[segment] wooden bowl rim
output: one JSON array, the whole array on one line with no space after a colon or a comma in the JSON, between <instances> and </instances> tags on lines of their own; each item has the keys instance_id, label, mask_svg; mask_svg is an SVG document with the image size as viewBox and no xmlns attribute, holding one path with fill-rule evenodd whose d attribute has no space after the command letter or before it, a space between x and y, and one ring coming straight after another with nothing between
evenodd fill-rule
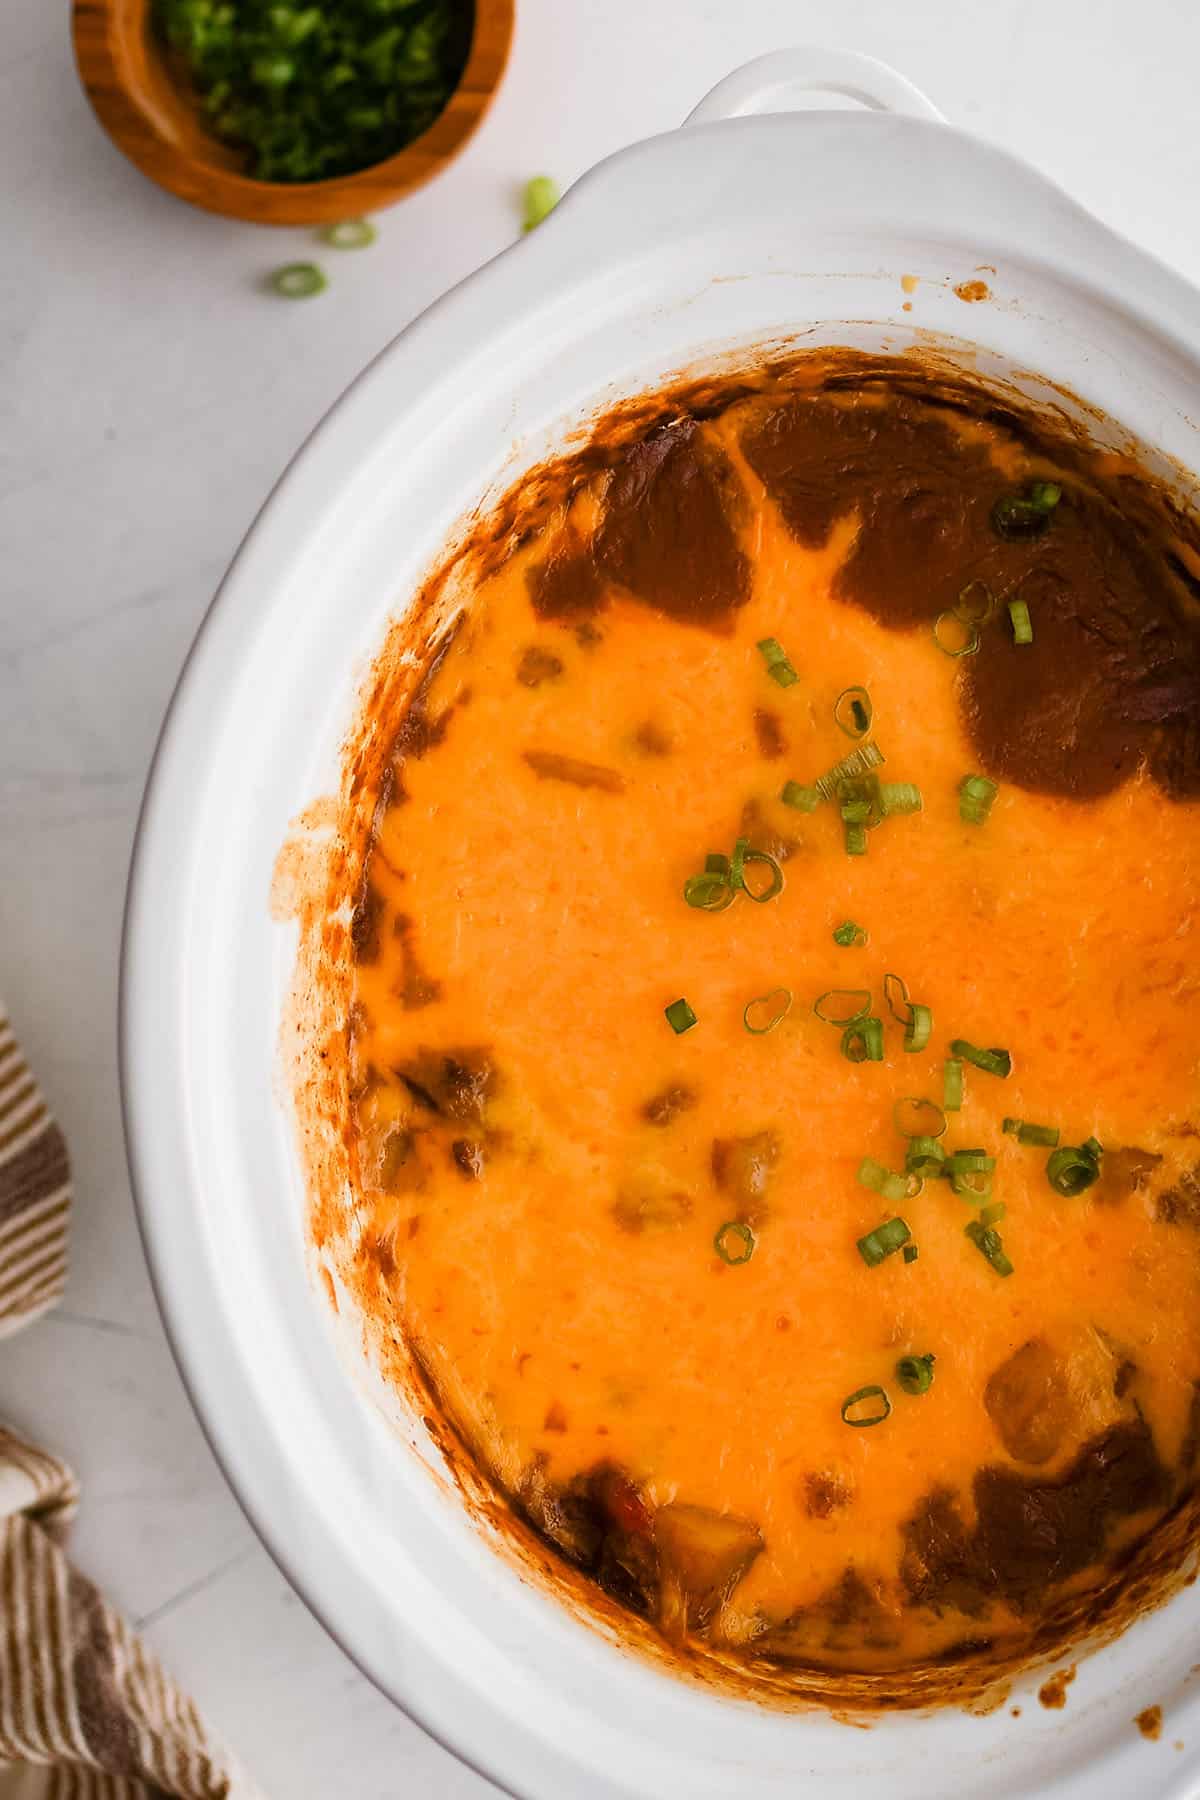
<instances>
[{"instance_id":1,"label":"wooden bowl rim","mask_svg":"<svg viewBox=\"0 0 1200 1800\"><path fill-rule=\"evenodd\" d=\"M474 0L474 27L466 64L445 108L425 131L399 152L350 175L306 183L277 183L257 180L189 155L162 132L157 121L123 82L117 47L120 37L111 0L72 0L72 37L78 75L92 109L113 143L145 176L183 200L211 212L249 222L288 226L333 222L390 205L432 178L460 152L487 113L506 72L515 25L515 0ZM447 118L454 98L466 94L467 101L452 119ZM139 25L145 26L149 0L138 9Z\"/></svg>"}]
</instances>

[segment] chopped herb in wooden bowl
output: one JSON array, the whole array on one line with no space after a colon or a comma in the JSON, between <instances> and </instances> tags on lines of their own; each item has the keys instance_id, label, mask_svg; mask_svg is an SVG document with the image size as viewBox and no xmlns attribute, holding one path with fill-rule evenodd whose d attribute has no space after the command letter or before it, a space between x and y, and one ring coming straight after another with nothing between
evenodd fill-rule
<instances>
[{"instance_id":1,"label":"chopped herb in wooden bowl","mask_svg":"<svg viewBox=\"0 0 1200 1800\"><path fill-rule=\"evenodd\" d=\"M267 0L155 0L154 15L159 33L182 62L200 96L205 121L215 136L245 152L247 174L263 182L308 183L352 174L395 155L427 129L443 110L461 76L470 42L474 10L469 0L331 0L315 5L274 4Z\"/></svg>"}]
</instances>

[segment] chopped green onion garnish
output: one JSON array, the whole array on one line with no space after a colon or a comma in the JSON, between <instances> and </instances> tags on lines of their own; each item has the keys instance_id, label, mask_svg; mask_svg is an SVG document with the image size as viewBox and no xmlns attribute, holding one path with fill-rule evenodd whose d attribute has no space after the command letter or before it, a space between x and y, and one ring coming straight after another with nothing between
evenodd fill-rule
<instances>
[{"instance_id":1,"label":"chopped green onion garnish","mask_svg":"<svg viewBox=\"0 0 1200 1800\"><path fill-rule=\"evenodd\" d=\"M743 891L752 901L761 904L771 900L781 892L784 884L783 872L777 860L766 852L752 849L747 839L739 838L735 844L728 880L731 889ZM745 881L745 869L747 864L764 864L771 871L767 886L760 889L753 888Z\"/></svg>"},{"instance_id":2,"label":"chopped green onion garnish","mask_svg":"<svg viewBox=\"0 0 1200 1800\"><path fill-rule=\"evenodd\" d=\"M1028 605L1023 599L1014 599L1007 604L1012 626L1015 645L1027 645L1033 643L1033 630Z\"/></svg>"},{"instance_id":3,"label":"chopped green onion garnish","mask_svg":"<svg viewBox=\"0 0 1200 1800\"><path fill-rule=\"evenodd\" d=\"M996 1159L979 1150L964 1150L954 1152L946 1159L945 1170L955 1194L974 1204L990 1199Z\"/></svg>"},{"instance_id":4,"label":"chopped green onion garnish","mask_svg":"<svg viewBox=\"0 0 1200 1800\"><path fill-rule=\"evenodd\" d=\"M923 800L920 788L910 783L881 783L879 790L881 807L885 816L895 816L915 813L922 810Z\"/></svg>"},{"instance_id":5,"label":"chopped green onion garnish","mask_svg":"<svg viewBox=\"0 0 1200 1800\"><path fill-rule=\"evenodd\" d=\"M1013 1265L1005 1253L999 1233L992 1227L983 1225L979 1219L971 1219L964 1229L966 1235L999 1275L1006 1277L1013 1273Z\"/></svg>"},{"instance_id":6,"label":"chopped green onion garnish","mask_svg":"<svg viewBox=\"0 0 1200 1800\"><path fill-rule=\"evenodd\" d=\"M884 975L883 988L885 1002L892 1016L897 1022L905 1024L909 1022L911 1009L909 1004L907 987L903 979L897 975L890 972Z\"/></svg>"},{"instance_id":7,"label":"chopped green onion garnish","mask_svg":"<svg viewBox=\"0 0 1200 1800\"><path fill-rule=\"evenodd\" d=\"M871 1267L878 1266L885 1258L899 1249L909 1240L911 1234L907 1224L901 1217L893 1217L857 1241L857 1247L864 1261Z\"/></svg>"},{"instance_id":8,"label":"chopped green onion garnish","mask_svg":"<svg viewBox=\"0 0 1200 1800\"><path fill-rule=\"evenodd\" d=\"M896 1365L896 1376L903 1390L910 1395L921 1395L928 1391L932 1384L935 1358L931 1353L924 1355L908 1355L899 1359Z\"/></svg>"},{"instance_id":9,"label":"chopped green onion garnish","mask_svg":"<svg viewBox=\"0 0 1200 1800\"><path fill-rule=\"evenodd\" d=\"M882 1021L875 1017L868 1017L846 1027L841 1040L841 1054L852 1063L883 1060L883 1030Z\"/></svg>"},{"instance_id":10,"label":"chopped green onion garnish","mask_svg":"<svg viewBox=\"0 0 1200 1800\"><path fill-rule=\"evenodd\" d=\"M946 1111L956 1111L962 1108L964 1093L964 1086L962 1061L957 1058L949 1058L944 1063L943 1086L943 1106Z\"/></svg>"},{"instance_id":11,"label":"chopped green onion garnish","mask_svg":"<svg viewBox=\"0 0 1200 1800\"><path fill-rule=\"evenodd\" d=\"M1046 1164L1047 1180L1057 1193L1066 1197L1075 1197L1096 1182L1100 1172L1098 1159L1086 1146L1057 1148L1053 1151Z\"/></svg>"},{"instance_id":12,"label":"chopped green onion garnish","mask_svg":"<svg viewBox=\"0 0 1200 1800\"><path fill-rule=\"evenodd\" d=\"M955 612L947 610L940 613L934 621L932 631L934 642L943 653L954 660L977 653L980 646L979 632L976 626L961 619Z\"/></svg>"},{"instance_id":13,"label":"chopped green onion garnish","mask_svg":"<svg viewBox=\"0 0 1200 1800\"><path fill-rule=\"evenodd\" d=\"M1002 1129L1006 1134L1013 1135L1023 1144L1052 1148L1058 1145L1060 1137L1059 1128L1027 1122L1007 1116L1003 1121Z\"/></svg>"},{"instance_id":14,"label":"chopped green onion garnish","mask_svg":"<svg viewBox=\"0 0 1200 1800\"><path fill-rule=\"evenodd\" d=\"M559 187L552 178L541 174L528 180L523 191L523 231L529 232L538 226L554 209L561 197Z\"/></svg>"},{"instance_id":15,"label":"chopped green onion garnish","mask_svg":"<svg viewBox=\"0 0 1200 1800\"><path fill-rule=\"evenodd\" d=\"M852 920L847 920L834 929L832 936L835 943L842 947L862 947L868 942L868 932Z\"/></svg>"},{"instance_id":16,"label":"chopped green onion garnish","mask_svg":"<svg viewBox=\"0 0 1200 1800\"><path fill-rule=\"evenodd\" d=\"M834 990L825 991L813 1004L813 1013L824 1022L838 1027L852 1024L868 1015L871 1003L871 993L866 990Z\"/></svg>"},{"instance_id":17,"label":"chopped green onion garnish","mask_svg":"<svg viewBox=\"0 0 1200 1800\"><path fill-rule=\"evenodd\" d=\"M846 821L844 825L844 843L846 854L852 856L861 856L867 854L867 827L864 822Z\"/></svg>"},{"instance_id":18,"label":"chopped green onion garnish","mask_svg":"<svg viewBox=\"0 0 1200 1800\"><path fill-rule=\"evenodd\" d=\"M1095 1160L1099 1161L1103 1154L1103 1147L1094 1136L1085 1140L1082 1147L1084 1151L1093 1156Z\"/></svg>"},{"instance_id":19,"label":"chopped green onion garnish","mask_svg":"<svg viewBox=\"0 0 1200 1800\"><path fill-rule=\"evenodd\" d=\"M817 780L814 784L821 798L825 800L832 799L839 791L839 784L845 780L868 775L871 771L884 763L885 759L876 742L871 740L855 748Z\"/></svg>"},{"instance_id":20,"label":"chopped green onion garnish","mask_svg":"<svg viewBox=\"0 0 1200 1800\"><path fill-rule=\"evenodd\" d=\"M1006 1050L997 1048L987 1049L978 1048L966 1040L955 1039L950 1046L953 1057L964 1060L983 1071L1001 1078L1007 1078L1011 1072L1012 1062L1011 1056Z\"/></svg>"},{"instance_id":21,"label":"chopped green onion garnish","mask_svg":"<svg viewBox=\"0 0 1200 1800\"><path fill-rule=\"evenodd\" d=\"M1006 1206L1002 1201L984 1206L979 1213L979 1221L985 1228L998 1224L1006 1214Z\"/></svg>"},{"instance_id":22,"label":"chopped green onion garnish","mask_svg":"<svg viewBox=\"0 0 1200 1800\"><path fill-rule=\"evenodd\" d=\"M884 1389L877 1385L869 1385L860 1388L848 1396L842 1404L841 1415L843 1422L852 1427L871 1427L884 1422L890 1415L892 1409L890 1401ZM851 1416L852 1409L869 1402L871 1410L864 1416Z\"/></svg>"},{"instance_id":23,"label":"chopped green onion garnish","mask_svg":"<svg viewBox=\"0 0 1200 1800\"><path fill-rule=\"evenodd\" d=\"M986 822L999 787L987 778L977 775L969 775L962 780L959 787L959 805L960 817L964 822L980 825Z\"/></svg>"},{"instance_id":24,"label":"chopped green onion garnish","mask_svg":"<svg viewBox=\"0 0 1200 1800\"><path fill-rule=\"evenodd\" d=\"M734 902L736 895L725 875L714 873L702 873L688 878L684 885L683 894L686 903L692 908L713 912L721 911Z\"/></svg>"},{"instance_id":25,"label":"chopped green onion garnish","mask_svg":"<svg viewBox=\"0 0 1200 1800\"><path fill-rule=\"evenodd\" d=\"M664 1010L665 1016L675 1034L682 1034L697 1024L698 1020L697 1015L685 998L680 998L667 1006Z\"/></svg>"},{"instance_id":26,"label":"chopped green onion garnish","mask_svg":"<svg viewBox=\"0 0 1200 1800\"><path fill-rule=\"evenodd\" d=\"M910 1196L904 1176L887 1168L871 1157L864 1157L857 1172L857 1178L860 1183L890 1202L894 1203Z\"/></svg>"},{"instance_id":27,"label":"chopped green onion garnish","mask_svg":"<svg viewBox=\"0 0 1200 1800\"><path fill-rule=\"evenodd\" d=\"M910 1021L905 1030L903 1045L905 1051L909 1053L919 1052L927 1046L932 1032L933 1018L931 1009L926 1005L919 1003L912 1003Z\"/></svg>"},{"instance_id":28,"label":"chopped green onion garnish","mask_svg":"<svg viewBox=\"0 0 1200 1800\"><path fill-rule=\"evenodd\" d=\"M918 1052L927 1046L932 1031L933 1017L931 1009L927 1006L910 1002L906 985L900 976L890 973L884 976L884 997L893 1018L905 1026L904 1048L906 1052Z\"/></svg>"},{"instance_id":29,"label":"chopped green onion garnish","mask_svg":"<svg viewBox=\"0 0 1200 1800\"><path fill-rule=\"evenodd\" d=\"M995 596L986 582L975 578L963 588L953 609L953 615L968 626L976 626L987 621L995 607Z\"/></svg>"},{"instance_id":30,"label":"chopped green onion garnish","mask_svg":"<svg viewBox=\"0 0 1200 1800\"><path fill-rule=\"evenodd\" d=\"M938 1177L944 1172L945 1152L936 1137L924 1135L910 1139L905 1161L906 1171L922 1179Z\"/></svg>"},{"instance_id":31,"label":"chopped green onion garnish","mask_svg":"<svg viewBox=\"0 0 1200 1800\"><path fill-rule=\"evenodd\" d=\"M729 1220L720 1226L714 1237L713 1244L717 1253L725 1263L735 1266L749 1262L757 1243L749 1226L738 1220Z\"/></svg>"},{"instance_id":32,"label":"chopped green onion garnish","mask_svg":"<svg viewBox=\"0 0 1200 1800\"><path fill-rule=\"evenodd\" d=\"M785 987L779 987L747 1003L743 1012L743 1022L746 1030L754 1035L766 1035L773 1031L787 1015L793 1003L793 993Z\"/></svg>"},{"instance_id":33,"label":"chopped green onion garnish","mask_svg":"<svg viewBox=\"0 0 1200 1800\"><path fill-rule=\"evenodd\" d=\"M967 1173L992 1173L996 1165L996 1159L981 1150L972 1148L954 1151L948 1159L947 1172L952 1175Z\"/></svg>"},{"instance_id":34,"label":"chopped green onion garnish","mask_svg":"<svg viewBox=\"0 0 1200 1800\"><path fill-rule=\"evenodd\" d=\"M947 1122L943 1109L928 1099L917 1097L905 1097L896 1101L893 1108L893 1118L897 1131L903 1136L910 1139L925 1137L939 1138L946 1132Z\"/></svg>"},{"instance_id":35,"label":"chopped green onion garnish","mask_svg":"<svg viewBox=\"0 0 1200 1800\"><path fill-rule=\"evenodd\" d=\"M906 1165L905 1179L905 1197L911 1199L917 1198L923 1191L925 1183L925 1177L915 1171L909 1170Z\"/></svg>"},{"instance_id":36,"label":"chopped green onion garnish","mask_svg":"<svg viewBox=\"0 0 1200 1800\"><path fill-rule=\"evenodd\" d=\"M803 812L813 812L824 797L815 786L807 786L792 779L785 783L780 796L784 804Z\"/></svg>"},{"instance_id":37,"label":"chopped green onion garnish","mask_svg":"<svg viewBox=\"0 0 1200 1800\"><path fill-rule=\"evenodd\" d=\"M873 715L873 706L868 692L864 687L855 686L846 689L839 696L835 704L834 713L835 722L846 735L856 740L864 738L870 728Z\"/></svg>"},{"instance_id":38,"label":"chopped green onion garnish","mask_svg":"<svg viewBox=\"0 0 1200 1800\"><path fill-rule=\"evenodd\" d=\"M884 819L880 782L875 774L869 773L864 775L842 776L836 786L836 794L843 820L849 823L862 823L869 829L875 829Z\"/></svg>"},{"instance_id":39,"label":"chopped green onion garnish","mask_svg":"<svg viewBox=\"0 0 1200 1800\"><path fill-rule=\"evenodd\" d=\"M321 234L325 242L335 249L344 250L355 250L368 247L375 242L378 234L372 222L366 219L360 218L336 222L326 227Z\"/></svg>"},{"instance_id":40,"label":"chopped green onion garnish","mask_svg":"<svg viewBox=\"0 0 1200 1800\"><path fill-rule=\"evenodd\" d=\"M786 687L798 682L798 675L779 642L772 637L758 641L757 647L763 656L770 676L779 686Z\"/></svg>"},{"instance_id":41,"label":"chopped green onion garnish","mask_svg":"<svg viewBox=\"0 0 1200 1800\"><path fill-rule=\"evenodd\" d=\"M905 1264L910 1264L918 1260L919 1252L918 1246L914 1243L910 1242L903 1247L903 1260Z\"/></svg>"},{"instance_id":42,"label":"chopped green onion garnish","mask_svg":"<svg viewBox=\"0 0 1200 1800\"><path fill-rule=\"evenodd\" d=\"M977 1205L990 1199L992 1194L992 1178L990 1174L976 1173L950 1174L951 1190L968 1204Z\"/></svg>"},{"instance_id":43,"label":"chopped green onion garnish","mask_svg":"<svg viewBox=\"0 0 1200 1800\"><path fill-rule=\"evenodd\" d=\"M1011 541L1026 540L1040 536L1049 524L1050 515L1061 500L1062 490L1058 484L1047 482L1033 482L1024 496L1004 496L994 504L991 514L992 525L999 536Z\"/></svg>"},{"instance_id":44,"label":"chopped green onion garnish","mask_svg":"<svg viewBox=\"0 0 1200 1800\"><path fill-rule=\"evenodd\" d=\"M288 298L301 298L314 296L324 290L328 284L323 272L317 265L310 262L300 262L286 265L274 271L270 278L270 284L276 294Z\"/></svg>"}]
</instances>

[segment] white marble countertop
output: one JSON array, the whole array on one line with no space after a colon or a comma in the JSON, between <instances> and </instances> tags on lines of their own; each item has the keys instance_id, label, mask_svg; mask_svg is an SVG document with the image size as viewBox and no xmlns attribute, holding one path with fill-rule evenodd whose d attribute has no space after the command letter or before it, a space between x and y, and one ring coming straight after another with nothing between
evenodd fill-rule
<instances>
[{"instance_id":1,"label":"white marble countertop","mask_svg":"<svg viewBox=\"0 0 1200 1800\"><path fill-rule=\"evenodd\" d=\"M293 306L260 293L263 271L312 250L306 233L273 234L198 214L153 189L115 153L92 120L75 82L63 5L5 0L0 28L0 159L4 172L0 331L0 990L69 1136L78 1184L70 1288L60 1311L0 1351L0 1414L66 1454L84 1481L75 1556L141 1626L275 1800L420 1796L462 1800L496 1791L437 1747L368 1684L325 1635L260 1548L206 1447L165 1344L132 1215L120 1133L115 1054L116 971L121 904L134 819L158 725L181 660L221 571L282 464L343 387L411 316L514 236L518 186L543 169L567 182L612 148L676 124L717 77L758 52L794 41L836 42L884 56L923 87L953 121L1026 154L1108 221L1200 280L1200 142L1195 105L1200 16L1195 0L990 0L836 0L522 0L513 64L497 105L466 153L441 181L383 217L380 243L364 256L323 256L335 283L319 301Z\"/></svg>"}]
</instances>

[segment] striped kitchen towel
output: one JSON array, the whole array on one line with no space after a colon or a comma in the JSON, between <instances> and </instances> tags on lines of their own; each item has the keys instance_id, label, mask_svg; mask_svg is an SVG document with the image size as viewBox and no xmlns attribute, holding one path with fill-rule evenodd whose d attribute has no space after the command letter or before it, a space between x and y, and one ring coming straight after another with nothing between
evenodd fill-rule
<instances>
[{"instance_id":1,"label":"striped kitchen towel","mask_svg":"<svg viewBox=\"0 0 1200 1800\"><path fill-rule=\"evenodd\" d=\"M256 1800L255 1791L210 1737L190 1700L177 1689L125 1622L67 1562L61 1545L79 1498L74 1477L64 1464L0 1426L0 1800ZM70 1189L67 1150L0 1007L0 1336L10 1335L56 1301L64 1286Z\"/></svg>"}]
</instances>

